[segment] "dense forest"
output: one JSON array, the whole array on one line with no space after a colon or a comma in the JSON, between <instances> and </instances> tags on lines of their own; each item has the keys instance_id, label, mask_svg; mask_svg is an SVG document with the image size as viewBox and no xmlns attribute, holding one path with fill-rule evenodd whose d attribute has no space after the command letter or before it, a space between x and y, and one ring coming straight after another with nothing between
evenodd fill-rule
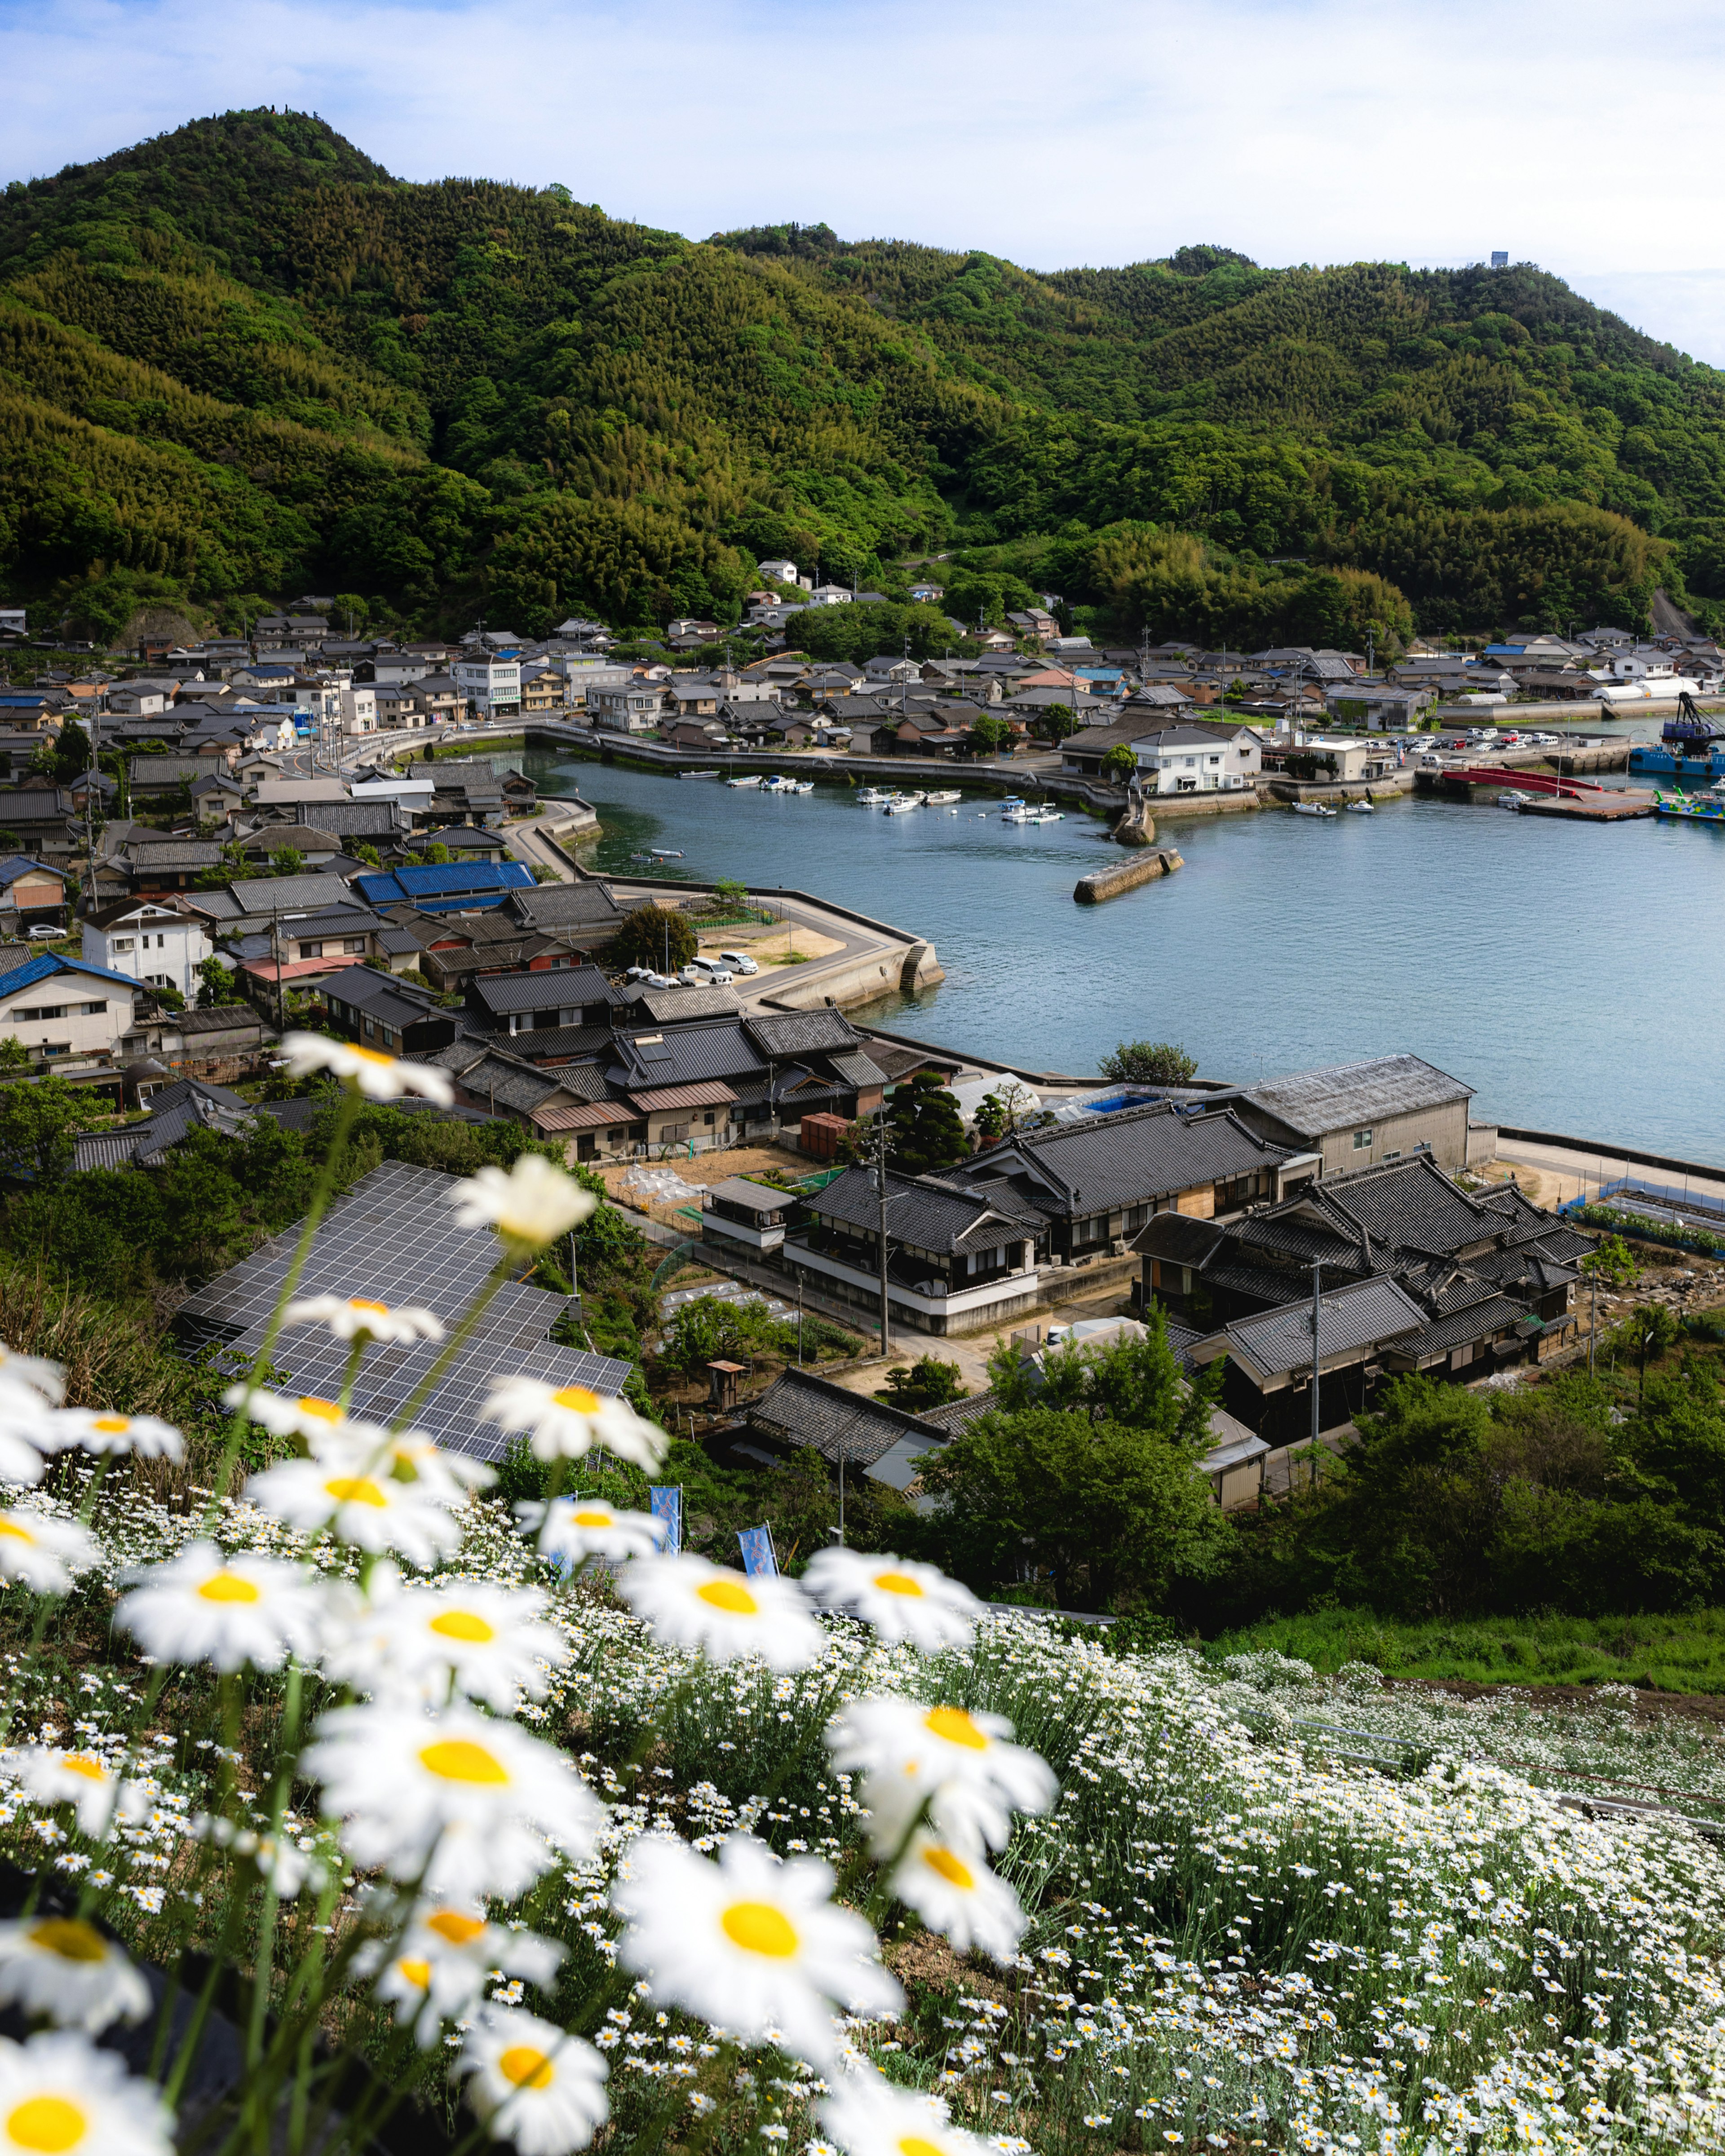
<instances>
[{"instance_id":1,"label":"dense forest","mask_svg":"<svg viewBox=\"0 0 1725 2156\"><path fill-rule=\"evenodd\" d=\"M768 553L904 599L913 561L939 552L951 609L985 619L1045 587L1106 634L1318 640L1644 619L1657 585L1712 623L1725 598L1725 376L1652 341L1533 268L1414 273L1396 264L1266 270L1221 247L1189 247L1161 261L1038 276L999 259L790 224L691 240L612 219L557 187L536 192L482 180L400 182L311 116L265 109L219 116L0 195L0 581L40 628L110 636L144 600L224 624L309 588L350 596L373 627L461 628L477 613L532 634L578 610L645 629L684 611L732 621Z\"/></svg>"}]
</instances>

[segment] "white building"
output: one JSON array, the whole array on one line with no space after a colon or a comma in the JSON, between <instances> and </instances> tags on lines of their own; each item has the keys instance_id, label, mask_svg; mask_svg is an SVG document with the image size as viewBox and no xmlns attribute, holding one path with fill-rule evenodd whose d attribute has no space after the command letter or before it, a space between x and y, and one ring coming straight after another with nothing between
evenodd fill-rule
<instances>
[{"instance_id":1,"label":"white building","mask_svg":"<svg viewBox=\"0 0 1725 2156\"><path fill-rule=\"evenodd\" d=\"M788 559L774 559L760 562L757 566L757 572L767 583L798 584L805 582L799 577L796 563Z\"/></svg>"},{"instance_id":2,"label":"white building","mask_svg":"<svg viewBox=\"0 0 1725 2156\"><path fill-rule=\"evenodd\" d=\"M475 716L481 721L519 716L521 707L521 667L519 660L469 652L455 662L453 671L457 687Z\"/></svg>"},{"instance_id":3,"label":"white building","mask_svg":"<svg viewBox=\"0 0 1725 2156\"><path fill-rule=\"evenodd\" d=\"M356 684L339 690L342 732L350 735L372 732L378 727L376 685L369 684Z\"/></svg>"},{"instance_id":4,"label":"white building","mask_svg":"<svg viewBox=\"0 0 1725 2156\"><path fill-rule=\"evenodd\" d=\"M199 986L198 968L213 953L213 946L202 923L182 913L148 900L122 900L100 910L83 922L81 957L89 964L149 985L171 987L194 1003Z\"/></svg>"},{"instance_id":5,"label":"white building","mask_svg":"<svg viewBox=\"0 0 1725 2156\"><path fill-rule=\"evenodd\" d=\"M810 593L809 603L814 606L828 606L851 603L855 595L849 588L829 583L817 587Z\"/></svg>"},{"instance_id":6,"label":"white building","mask_svg":"<svg viewBox=\"0 0 1725 2156\"><path fill-rule=\"evenodd\" d=\"M1154 734L1131 744L1138 768L1140 787L1144 792L1167 794L1240 789L1254 784L1261 767L1261 740L1251 728L1241 727L1229 739L1203 727L1180 726Z\"/></svg>"},{"instance_id":7,"label":"white building","mask_svg":"<svg viewBox=\"0 0 1725 2156\"><path fill-rule=\"evenodd\" d=\"M586 707L595 726L631 733L645 733L656 729L665 713L668 693L658 682L632 678L624 682L591 688L587 691Z\"/></svg>"},{"instance_id":8,"label":"white building","mask_svg":"<svg viewBox=\"0 0 1725 2156\"><path fill-rule=\"evenodd\" d=\"M39 1066L88 1070L114 1060L125 1037L134 1030L138 989L136 981L117 973L64 957L46 957L30 960L0 978L0 1036L16 1040Z\"/></svg>"}]
</instances>

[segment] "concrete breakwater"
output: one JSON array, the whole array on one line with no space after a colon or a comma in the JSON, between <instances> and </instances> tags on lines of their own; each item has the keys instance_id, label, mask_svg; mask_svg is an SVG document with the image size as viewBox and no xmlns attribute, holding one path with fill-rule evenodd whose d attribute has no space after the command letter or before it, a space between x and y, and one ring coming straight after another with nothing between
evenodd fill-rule
<instances>
[{"instance_id":1,"label":"concrete breakwater","mask_svg":"<svg viewBox=\"0 0 1725 2156\"><path fill-rule=\"evenodd\" d=\"M1170 848L1156 848L1135 853L1132 857L1081 878L1074 888L1073 897L1079 905L1098 905L1150 880L1169 875L1184 865L1180 854Z\"/></svg>"}]
</instances>

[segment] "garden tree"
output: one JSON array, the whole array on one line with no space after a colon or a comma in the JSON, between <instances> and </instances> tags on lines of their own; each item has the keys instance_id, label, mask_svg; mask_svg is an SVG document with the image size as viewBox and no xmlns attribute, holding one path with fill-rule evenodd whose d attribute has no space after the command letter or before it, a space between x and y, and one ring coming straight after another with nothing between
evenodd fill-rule
<instances>
[{"instance_id":1,"label":"garden tree","mask_svg":"<svg viewBox=\"0 0 1725 2156\"><path fill-rule=\"evenodd\" d=\"M1009 1127L1009 1119L1007 1109L998 1093L990 1091L979 1103L973 1119L975 1130L979 1137L990 1142L997 1142L1006 1135Z\"/></svg>"},{"instance_id":2,"label":"garden tree","mask_svg":"<svg viewBox=\"0 0 1725 2156\"><path fill-rule=\"evenodd\" d=\"M381 870L382 865L377 848L367 843L357 843L347 849L352 856L373 869ZM428 744L427 755L430 754L430 747Z\"/></svg>"},{"instance_id":3,"label":"garden tree","mask_svg":"<svg viewBox=\"0 0 1725 2156\"><path fill-rule=\"evenodd\" d=\"M429 865L448 865L452 858L447 845L441 842L435 842L426 850L425 860Z\"/></svg>"},{"instance_id":4,"label":"garden tree","mask_svg":"<svg viewBox=\"0 0 1725 2156\"><path fill-rule=\"evenodd\" d=\"M201 890L224 889L234 882L253 880L262 873L248 857L244 848L236 842L223 844L218 862L199 871L195 879L195 887Z\"/></svg>"},{"instance_id":5,"label":"garden tree","mask_svg":"<svg viewBox=\"0 0 1725 2156\"><path fill-rule=\"evenodd\" d=\"M1146 1337L1096 1350L1075 1347L1046 1357L1040 1373L1003 1346L988 1366L999 1407L980 1416L922 1465L922 1484L936 1507L915 1529L918 1547L984 1594L1022 1577L1024 1566L1050 1574L1056 1606L1096 1609L1164 1600L1176 1580L1202 1578L1220 1568L1230 1552L1230 1535L1194 1462L1209 1444L1209 1415L1222 1379L1219 1363L1191 1383L1183 1378L1158 1314Z\"/></svg>"},{"instance_id":6,"label":"garden tree","mask_svg":"<svg viewBox=\"0 0 1725 2156\"><path fill-rule=\"evenodd\" d=\"M984 711L973 722L967 734L964 745L967 753L973 757L996 754L1010 742L1010 730L1006 722L992 713Z\"/></svg>"},{"instance_id":7,"label":"garden tree","mask_svg":"<svg viewBox=\"0 0 1725 2156\"><path fill-rule=\"evenodd\" d=\"M1620 1236L1609 1235L1599 1238L1592 1251L1581 1261L1581 1270L1615 1288L1630 1285L1639 1276L1640 1267L1631 1250Z\"/></svg>"},{"instance_id":8,"label":"garden tree","mask_svg":"<svg viewBox=\"0 0 1725 2156\"><path fill-rule=\"evenodd\" d=\"M73 1162L74 1137L87 1127L89 1106L85 1097L63 1078L51 1072L33 1079L13 1081L0 1087L0 1175L49 1185L67 1176Z\"/></svg>"},{"instance_id":9,"label":"garden tree","mask_svg":"<svg viewBox=\"0 0 1725 2156\"><path fill-rule=\"evenodd\" d=\"M1121 1043L1101 1060L1098 1068L1103 1078L1135 1082L1178 1086L1189 1083L1198 1072L1198 1063L1177 1044L1141 1042Z\"/></svg>"},{"instance_id":10,"label":"garden tree","mask_svg":"<svg viewBox=\"0 0 1725 2156\"><path fill-rule=\"evenodd\" d=\"M626 916L612 945L612 957L619 966L638 965L673 973L696 956L699 943L695 932L685 915L649 901L635 908Z\"/></svg>"},{"instance_id":11,"label":"garden tree","mask_svg":"<svg viewBox=\"0 0 1725 2156\"><path fill-rule=\"evenodd\" d=\"M888 1373L883 1388L874 1395L892 1405L912 1412L946 1404L966 1396L968 1389L963 1383L960 1366L955 1362L945 1362L927 1353L906 1366L897 1367Z\"/></svg>"},{"instance_id":12,"label":"garden tree","mask_svg":"<svg viewBox=\"0 0 1725 2156\"><path fill-rule=\"evenodd\" d=\"M992 1143L1024 1127L1040 1112L1031 1093L1017 1080L1009 1080L984 1096L972 1120L979 1136Z\"/></svg>"},{"instance_id":13,"label":"garden tree","mask_svg":"<svg viewBox=\"0 0 1725 2156\"><path fill-rule=\"evenodd\" d=\"M747 902L748 892L747 885L737 879L721 878L714 884L712 896L716 911L732 911L741 910Z\"/></svg>"},{"instance_id":14,"label":"garden tree","mask_svg":"<svg viewBox=\"0 0 1725 2156\"><path fill-rule=\"evenodd\" d=\"M969 1153L962 1115L948 1086L932 1073L921 1070L897 1086L886 1108L890 1165L899 1173L920 1175L955 1164Z\"/></svg>"},{"instance_id":15,"label":"garden tree","mask_svg":"<svg viewBox=\"0 0 1725 2156\"><path fill-rule=\"evenodd\" d=\"M1056 746L1081 730L1080 723L1071 706L1063 702L1054 702L1047 706L1033 722L1032 730L1039 737Z\"/></svg>"},{"instance_id":16,"label":"garden tree","mask_svg":"<svg viewBox=\"0 0 1725 2156\"><path fill-rule=\"evenodd\" d=\"M295 876L305 873L306 865L304 855L298 849L289 846L270 853L269 858L270 873L276 876Z\"/></svg>"},{"instance_id":17,"label":"garden tree","mask_svg":"<svg viewBox=\"0 0 1725 2156\"><path fill-rule=\"evenodd\" d=\"M1136 753L1130 743L1120 742L1109 750L1101 761L1101 773L1104 779L1124 786L1129 783L1137 773L1137 767Z\"/></svg>"}]
</instances>

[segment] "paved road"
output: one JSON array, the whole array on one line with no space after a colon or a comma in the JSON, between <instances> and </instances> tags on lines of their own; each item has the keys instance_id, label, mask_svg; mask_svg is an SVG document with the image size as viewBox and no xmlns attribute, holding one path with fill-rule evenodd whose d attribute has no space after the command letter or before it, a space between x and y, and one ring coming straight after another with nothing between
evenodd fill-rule
<instances>
[{"instance_id":1,"label":"paved road","mask_svg":"<svg viewBox=\"0 0 1725 2156\"><path fill-rule=\"evenodd\" d=\"M1603 1183L1627 1177L1725 1202L1725 1170L1685 1178L1681 1173L1630 1161L1606 1148L1586 1151L1500 1137L1497 1159L1514 1167L1528 1168L1540 1178L1540 1199L1548 1204L1562 1204L1579 1196L1594 1196Z\"/></svg>"}]
</instances>

